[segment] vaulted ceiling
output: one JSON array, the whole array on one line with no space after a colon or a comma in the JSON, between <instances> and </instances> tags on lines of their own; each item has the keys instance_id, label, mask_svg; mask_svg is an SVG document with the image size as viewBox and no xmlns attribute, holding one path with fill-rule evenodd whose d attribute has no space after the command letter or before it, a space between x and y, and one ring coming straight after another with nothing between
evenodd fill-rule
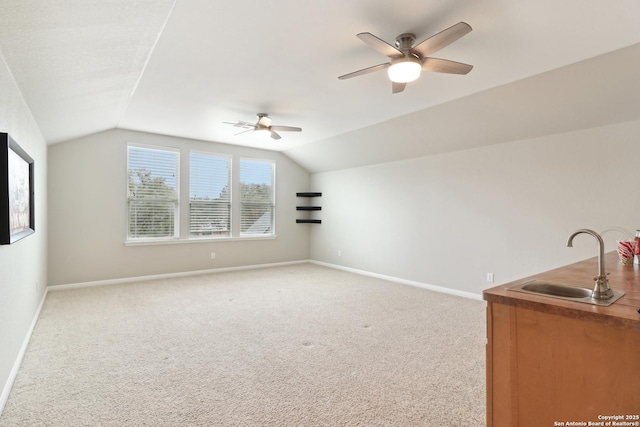
<instances>
[{"instance_id":1,"label":"vaulted ceiling","mask_svg":"<svg viewBox=\"0 0 640 427\"><path fill-rule=\"evenodd\" d=\"M606 2L599 0L427 0L328 0L309 2L286 0L3 0L0 4L0 51L47 141L54 143L113 128L120 128L283 151L311 171L318 172L447 151L640 118L640 25L640 2L633 0ZM338 80L337 76L388 61L356 37L357 32L370 32L391 44L400 33L413 32L418 42L461 21L469 23L474 31L432 55L474 65L468 76L425 72L402 93L392 94L386 72L380 71L348 80ZM234 135L240 130L222 122L253 121L258 112L270 113L274 124L303 127L301 133L283 133L281 140L256 141L251 134Z\"/></svg>"}]
</instances>

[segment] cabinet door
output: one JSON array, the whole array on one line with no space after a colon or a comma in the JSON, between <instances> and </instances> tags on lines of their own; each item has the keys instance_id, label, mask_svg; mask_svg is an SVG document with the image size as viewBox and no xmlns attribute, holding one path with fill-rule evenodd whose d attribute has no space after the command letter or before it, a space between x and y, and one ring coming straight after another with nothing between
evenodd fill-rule
<instances>
[{"instance_id":1,"label":"cabinet door","mask_svg":"<svg viewBox=\"0 0 640 427\"><path fill-rule=\"evenodd\" d=\"M587 321L518 308L516 312L518 377L518 401L520 426L547 425L567 421L598 422L598 415L634 415L640 413L640 331L603 325L592 321Z\"/></svg>"},{"instance_id":2,"label":"cabinet door","mask_svg":"<svg viewBox=\"0 0 640 427\"><path fill-rule=\"evenodd\" d=\"M593 422L598 421L598 415L634 415L640 413L640 331L622 328L493 303L488 308L487 386L487 414L489 426L531 427L560 425L568 421Z\"/></svg>"}]
</instances>

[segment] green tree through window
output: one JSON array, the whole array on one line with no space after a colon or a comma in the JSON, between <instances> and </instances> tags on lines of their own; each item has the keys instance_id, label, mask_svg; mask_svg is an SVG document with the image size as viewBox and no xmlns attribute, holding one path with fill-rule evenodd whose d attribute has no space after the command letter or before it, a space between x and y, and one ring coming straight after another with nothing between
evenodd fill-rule
<instances>
[{"instance_id":1,"label":"green tree through window","mask_svg":"<svg viewBox=\"0 0 640 427\"><path fill-rule=\"evenodd\" d=\"M183 178L188 179L188 197L180 194L180 149L129 144L127 150L128 189L127 194L128 217L127 241L138 241L178 239L202 239L275 235L275 161L241 157L236 165L233 155L188 150L188 172ZM189 227L180 231L180 211L187 216L182 222Z\"/></svg>"},{"instance_id":2,"label":"green tree through window","mask_svg":"<svg viewBox=\"0 0 640 427\"><path fill-rule=\"evenodd\" d=\"M169 238L177 237L178 195L178 165L179 153L174 151L128 146L128 239Z\"/></svg>"}]
</instances>

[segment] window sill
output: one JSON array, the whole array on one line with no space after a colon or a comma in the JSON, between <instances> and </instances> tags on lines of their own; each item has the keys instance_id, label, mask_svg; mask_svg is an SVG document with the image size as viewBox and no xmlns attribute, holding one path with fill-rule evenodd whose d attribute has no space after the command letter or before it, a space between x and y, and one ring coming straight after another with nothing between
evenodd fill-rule
<instances>
[{"instance_id":1,"label":"window sill","mask_svg":"<svg viewBox=\"0 0 640 427\"><path fill-rule=\"evenodd\" d=\"M266 236L255 236L233 237L203 238L182 239L160 240L124 240L124 246L141 246L164 245L186 244L199 243L212 243L236 241L275 240L278 237L275 235L270 235Z\"/></svg>"}]
</instances>

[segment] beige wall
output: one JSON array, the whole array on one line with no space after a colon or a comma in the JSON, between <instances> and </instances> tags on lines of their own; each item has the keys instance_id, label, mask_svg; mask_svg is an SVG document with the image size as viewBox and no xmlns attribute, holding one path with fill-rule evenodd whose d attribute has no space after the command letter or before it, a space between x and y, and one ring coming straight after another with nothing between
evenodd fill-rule
<instances>
[{"instance_id":1,"label":"beige wall","mask_svg":"<svg viewBox=\"0 0 640 427\"><path fill-rule=\"evenodd\" d=\"M312 259L397 278L479 294L485 288L596 255L596 242L589 236L581 236L574 241L574 248L565 248L567 236L577 228L590 228L601 231L611 226L623 227L633 231L640 226L640 199L637 195L640 148L640 120L620 124L402 161L312 175L311 190L323 192L323 225L312 229ZM623 237L618 232L607 232L608 251L614 249L615 239ZM488 271L495 274L494 284L485 282ZM591 286L591 278L587 276L585 286Z\"/></svg>"},{"instance_id":2,"label":"beige wall","mask_svg":"<svg viewBox=\"0 0 640 427\"><path fill-rule=\"evenodd\" d=\"M121 130L113 130L50 146L49 151L50 232L49 239L49 285L57 285L232 267L309 259L309 225L296 224L296 192L307 191L310 177L308 173L285 156L277 152ZM162 245L125 246L126 226L127 146L128 142L180 148L181 152L181 195L188 195L187 161L190 149L201 151L276 160L276 239L256 240L211 241ZM216 259L211 261L211 251L216 253Z\"/></svg>"},{"instance_id":3,"label":"beige wall","mask_svg":"<svg viewBox=\"0 0 640 427\"><path fill-rule=\"evenodd\" d=\"M46 144L37 125L1 55L0 56L0 132L7 132L34 159L35 193L35 233L10 245L0 245L0 412L6 398L7 388L14 364L30 327L43 295L47 282L46 258L47 232L47 190L46 186L47 166L47 153Z\"/></svg>"}]
</instances>

